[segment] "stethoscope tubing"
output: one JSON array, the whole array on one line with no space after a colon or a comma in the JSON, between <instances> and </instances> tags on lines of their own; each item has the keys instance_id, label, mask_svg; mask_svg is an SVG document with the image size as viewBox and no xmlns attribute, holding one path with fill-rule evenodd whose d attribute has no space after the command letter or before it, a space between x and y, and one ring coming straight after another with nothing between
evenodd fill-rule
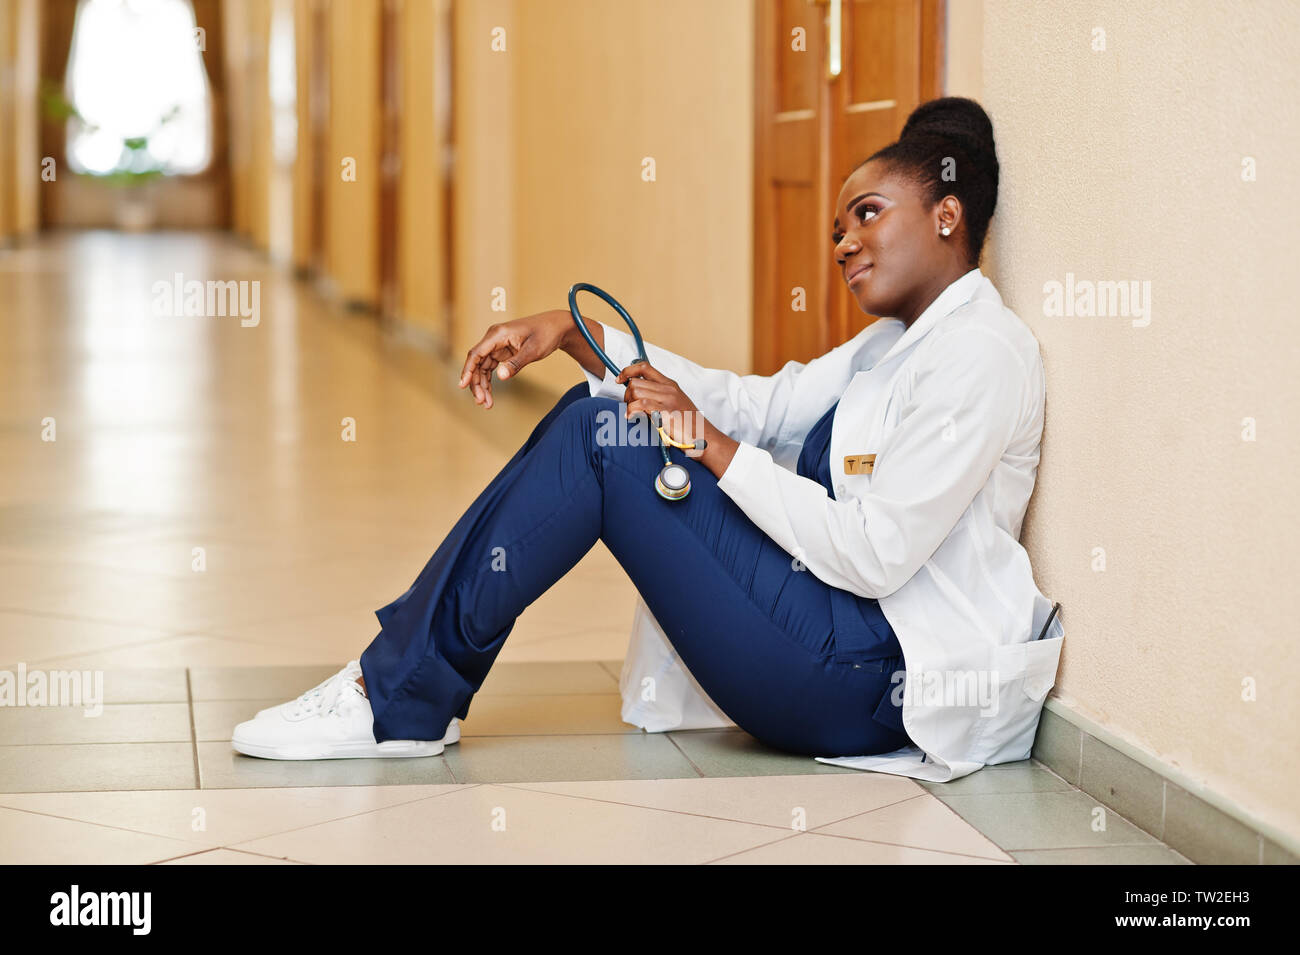
<instances>
[{"instance_id":1,"label":"stethoscope tubing","mask_svg":"<svg viewBox=\"0 0 1300 955\"><path fill-rule=\"evenodd\" d=\"M596 342L581 317L576 304L576 294L581 291L587 291L600 297L617 312L630 329L637 347L638 361L648 361L642 337L634 321L620 303L604 290L589 283L576 283L569 289L568 298L570 310L578 329L599 359L617 376L622 372Z\"/></svg>"},{"instance_id":2,"label":"stethoscope tubing","mask_svg":"<svg viewBox=\"0 0 1300 955\"><path fill-rule=\"evenodd\" d=\"M586 291L598 296L617 312L629 328L636 344L638 360L649 362L641 333L628 312L614 297L600 288L589 283L574 283L567 294L571 315L578 329L599 359L617 376L622 372L596 342L582 319L576 303L577 292ZM685 476L685 470L673 465L667 444L660 443L660 450L665 467L656 483L657 488L662 496L679 499L689 493L689 478L685 484L685 488L680 490L670 490L663 483L664 476L675 471ZM662 428L659 412L655 411L650 416L653 427L658 431Z\"/></svg>"}]
</instances>

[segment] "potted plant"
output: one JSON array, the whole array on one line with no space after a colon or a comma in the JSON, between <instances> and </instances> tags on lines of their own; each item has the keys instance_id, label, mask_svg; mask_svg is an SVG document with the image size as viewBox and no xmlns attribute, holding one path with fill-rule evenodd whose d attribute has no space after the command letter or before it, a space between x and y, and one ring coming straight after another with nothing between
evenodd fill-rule
<instances>
[{"instance_id":1,"label":"potted plant","mask_svg":"<svg viewBox=\"0 0 1300 955\"><path fill-rule=\"evenodd\" d=\"M178 104L162 115L146 135L123 138L120 156L114 167L106 172L74 172L77 176L103 183L117 192L113 215L117 226L126 231L142 231L152 227L156 217L152 184L165 174L164 166L148 150L149 139L176 117L181 108ZM90 133L100 128L85 119L56 83L48 81L41 92L45 116L62 123L75 122Z\"/></svg>"}]
</instances>

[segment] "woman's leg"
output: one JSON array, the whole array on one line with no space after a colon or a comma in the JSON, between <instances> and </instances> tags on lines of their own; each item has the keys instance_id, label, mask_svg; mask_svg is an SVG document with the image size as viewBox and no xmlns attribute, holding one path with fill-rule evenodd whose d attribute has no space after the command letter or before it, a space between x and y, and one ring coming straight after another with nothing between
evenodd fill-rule
<instances>
[{"instance_id":1,"label":"woman's leg","mask_svg":"<svg viewBox=\"0 0 1300 955\"><path fill-rule=\"evenodd\" d=\"M452 716L463 717L519 615L602 538L629 575L687 666L711 698L742 728L770 745L796 752L838 755L888 751L908 743L906 737L873 718L879 700L890 688L890 666L879 671L836 661L829 587L796 565L717 488L717 478L693 460L673 454L691 470L692 494L676 503L661 499L652 485L662 461L657 447L603 441L623 420L624 406L612 399L588 397L585 383L567 393L458 522L407 593L377 613L383 629L360 657L377 739L440 740ZM575 624L592 610L574 607Z\"/></svg>"}]
</instances>

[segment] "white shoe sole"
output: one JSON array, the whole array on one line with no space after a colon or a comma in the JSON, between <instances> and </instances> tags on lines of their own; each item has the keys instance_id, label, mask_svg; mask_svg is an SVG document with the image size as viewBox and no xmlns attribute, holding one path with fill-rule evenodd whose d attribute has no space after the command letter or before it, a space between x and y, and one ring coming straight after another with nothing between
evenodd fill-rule
<instances>
[{"instance_id":1,"label":"white shoe sole","mask_svg":"<svg viewBox=\"0 0 1300 955\"><path fill-rule=\"evenodd\" d=\"M403 758L435 756L441 754L446 746L460 742L459 721L452 721L444 738L436 741L392 740L379 743L372 740L351 742L262 744L241 737L237 730L231 741L233 749L245 755L261 758L285 760L313 760L343 758Z\"/></svg>"}]
</instances>

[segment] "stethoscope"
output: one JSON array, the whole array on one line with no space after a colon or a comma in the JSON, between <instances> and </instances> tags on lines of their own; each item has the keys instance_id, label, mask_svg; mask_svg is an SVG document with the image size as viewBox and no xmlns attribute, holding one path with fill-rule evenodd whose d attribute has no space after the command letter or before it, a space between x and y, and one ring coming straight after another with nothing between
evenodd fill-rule
<instances>
[{"instance_id":1,"label":"stethoscope","mask_svg":"<svg viewBox=\"0 0 1300 955\"><path fill-rule=\"evenodd\" d=\"M687 450L703 450L708 443L702 438L688 444L680 443L670 438L662 426L660 412L656 410L649 416L661 440L660 446L664 463L655 481L655 488L660 496L668 500L680 500L690 493L690 475L685 467L672 462L669 453L669 446ZM569 306L574 321L584 338L601 361L617 376L621 371L595 341L581 317L576 304L576 294L580 291L590 292L600 297L616 311L628 326L636 343L638 360L648 362L643 340L635 323L620 303L602 289L587 283L576 283L570 289L568 295Z\"/></svg>"}]
</instances>

